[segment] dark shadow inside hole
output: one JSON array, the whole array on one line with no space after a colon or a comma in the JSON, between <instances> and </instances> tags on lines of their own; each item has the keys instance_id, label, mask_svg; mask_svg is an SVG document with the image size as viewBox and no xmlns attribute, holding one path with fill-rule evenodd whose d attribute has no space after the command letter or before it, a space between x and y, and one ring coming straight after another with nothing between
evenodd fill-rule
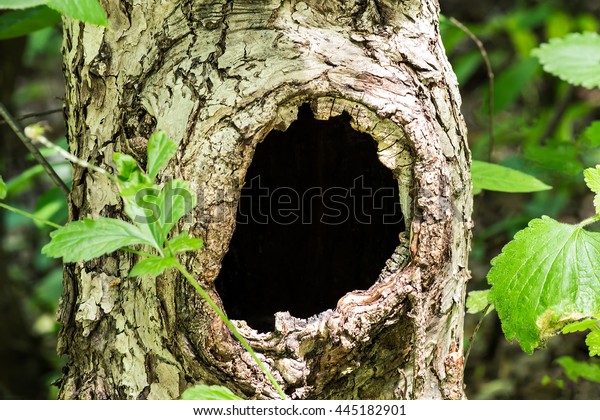
<instances>
[{"instance_id":1,"label":"dark shadow inside hole","mask_svg":"<svg viewBox=\"0 0 600 420\"><path fill-rule=\"evenodd\" d=\"M274 312L289 311L293 316L306 318L336 306L338 300L349 291L369 288L376 280L385 263L399 243L399 233L405 230L400 206L397 182L390 171L377 159L377 145L371 136L352 130L347 113L324 121L316 121L308 104L299 108L298 118L285 132L273 131L258 146L247 174L238 209L236 228L216 283L228 317L246 320L251 327L263 332L274 329Z\"/></svg>"}]
</instances>

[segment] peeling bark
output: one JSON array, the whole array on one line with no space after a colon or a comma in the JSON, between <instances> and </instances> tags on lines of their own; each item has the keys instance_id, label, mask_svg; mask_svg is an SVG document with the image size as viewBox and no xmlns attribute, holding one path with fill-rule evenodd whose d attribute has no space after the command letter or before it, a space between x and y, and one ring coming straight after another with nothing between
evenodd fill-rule
<instances>
[{"instance_id":1,"label":"peeling bark","mask_svg":"<svg viewBox=\"0 0 600 420\"><path fill-rule=\"evenodd\" d=\"M193 236L204 238L205 248L183 261L205 289L220 303L214 284L235 227L237 200L256 146L272 130L284 130L295 120L299 106L308 102L316 118L322 120L347 113L355 130L370 134L378 144L378 158L397 178L407 231L390 261L370 288L341 295L337 306L308 319L297 319L284 312L277 313L275 331L261 335L239 320L237 325L292 399L343 398L463 398L462 340L463 310L471 220L470 160L456 79L445 56L438 32L438 3L434 0L395 2L384 0L329 1L170 1L138 3L125 0L105 0L110 30L65 19L64 56L67 85L66 110L71 151L85 160L113 169L113 152L127 150L127 138L148 137L156 129L165 130L180 148L162 177L185 177L201 192L199 204L185 225ZM224 384L247 398L279 398L272 386L214 313L174 271L155 279L127 279L136 257L120 252L91 262L66 266L60 320L63 325L58 349L71 357L61 383L61 398L174 398L194 383ZM72 219L100 216L123 217L117 191L106 179L75 167L70 210Z\"/></svg>"}]
</instances>

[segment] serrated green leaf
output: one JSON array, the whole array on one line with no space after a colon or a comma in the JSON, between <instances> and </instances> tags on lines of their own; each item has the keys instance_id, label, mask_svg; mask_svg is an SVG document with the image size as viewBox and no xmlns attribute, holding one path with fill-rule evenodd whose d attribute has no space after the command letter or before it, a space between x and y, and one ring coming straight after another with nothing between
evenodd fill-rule
<instances>
[{"instance_id":1,"label":"serrated green leaf","mask_svg":"<svg viewBox=\"0 0 600 420\"><path fill-rule=\"evenodd\" d=\"M484 311L488 306L490 302L488 298L490 289L483 290L473 291L469 292L468 296L466 301L467 313L474 314Z\"/></svg>"},{"instance_id":2,"label":"serrated green leaf","mask_svg":"<svg viewBox=\"0 0 600 420\"><path fill-rule=\"evenodd\" d=\"M563 224L543 215L542 219L533 219L527 228L517 233L514 239L504 247L501 254L492 260L492 268L488 275L488 280L492 287L489 298L495 306L501 321L505 335L508 340L516 338L526 352L530 353L567 324L571 322L592 317L600 311L600 233L589 232L576 225Z\"/></svg>"},{"instance_id":3,"label":"serrated green leaf","mask_svg":"<svg viewBox=\"0 0 600 420\"><path fill-rule=\"evenodd\" d=\"M183 400L243 400L226 387L221 386L196 385L186 390L181 396L180 399Z\"/></svg>"},{"instance_id":4,"label":"serrated green leaf","mask_svg":"<svg viewBox=\"0 0 600 420\"><path fill-rule=\"evenodd\" d=\"M106 14L98 0L50 0L46 3L49 7L71 18L102 26L108 26Z\"/></svg>"},{"instance_id":5,"label":"serrated green leaf","mask_svg":"<svg viewBox=\"0 0 600 420\"><path fill-rule=\"evenodd\" d=\"M600 165L598 165L594 168L589 168L584 171L584 177L586 184L591 191L595 193L600 193Z\"/></svg>"},{"instance_id":6,"label":"serrated green leaf","mask_svg":"<svg viewBox=\"0 0 600 420\"><path fill-rule=\"evenodd\" d=\"M598 165L594 168L589 168L584 170L584 177L586 184L591 191L595 193L594 202L596 213L600 213L600 165Z\"/></svg>"},{"instance_id":7,"label":"serrated green leaf","mask_svg":"<svg viewBox=\"0 0 600 420\"><path fill-rule=\"evenodd\" d=\"M50 257L63 258L64 262L86 261L114 251L122 247L140 244L145 244L153 246L153 238L145 234L138 227L121 220L105 218L89 219L72 222L50 233L51 241L42 248L42 252Z\"/></svg>"},{"instance_id":8,"label":"serrated green leaf","mask_svg":"<svg viewBox=\"0 0 600 420\"><path fill-rule=\"evenodd\" d=\"M0 9L24 9L42 5L46 4L50 0L0 0Z\"/></svg>"},{"instance_id":9,"label":"serrated green leaf","mask_svg":"<svg viewBox=\"0 0 600 420\"><path fill-rule=\"evenodd\" d=\"M167 134L162 131L156 131L150 138L148 141L147 171L150 178L154 180L159 172L159 171L163 169L175 153L177 149L177 145L173 142L169 140Z\"/></svg>"},{"instance_id":10,"label":"serrated green leaf","mask_svg":"<svg viewBox=\"0 0 600 420\"><path fill-rule=\"evenodd\" d=\"M472 174L472 180L474 189L482 189L494 191L509 192L531 192L551 189L551 187L532 176L524 173L504 166L476 160L473 160L471 168Z\"/></svg>"},{"instance_id":11,"label":"serrated green leaf","mask_svg":"<svg viewBox=\"0 0 600 420\"><path fill-rule=\"evenodd\" d=\"M538 58L545 71L557 76L562 79L574 85L580 85L590 89L600 86L600 35L592 32L586 32L584 33L573 33L559 39L552 39L547 43L540 45L540 47L532 51L532 54Z\"/></svg>"},{"instance_id":12,"label":"serrated green leaf","mask_svg":"<svg viewBox=\"0 0 600 420\"><path fill-rule=\"evenodd\" d=\"M0 177L0 199L4 199L6 197L7 193L7 187L1 176Z\"/></svg>"},{"instance_id":13,"label":"serrated green leaf","mask_svg":"<svg viewBox=\"0 0 600 420\"><path fill-rule=\"evenodd\" d=\"M190 238L187 231L181 233L177 236L168 241L170 249L176 254L182 252L200 249L203 247L203 240L200 238Z\"/></svg>"},{"instance_id":14,"label":"serrated green leaf","mask_svg":"<svg viewBox=\"0 0 600 420\"><path fill-rule=\"evenodd\" d=\"M599 321L595 319L586 319L580 321L574 322L567 325L563 328L561 332L565 334L576 332L586 331L586 330L595 328Z\"/></svg>"},{"instance_id":15,"label":"serrated green leaf","mask_svg":"<svg viewBox=\"0 0 600 420\"><path fill-rule=\"evenodd\" d=\"M162 273L165 270L172 267L176 265L176 259L172 257L151 256L143 259L134 266L129 273L129 277L141 276L149 274L154 277L156 277Z\"/></svg>"},{"instance_id":16,"label":"serrated green leaf","mask_svg":"<svg viewBox=\"0 0 600 420\"><path fill-rule=\"evenodd\" d=\"M579 378L582 378L593 382L600 383L600 365L595 363L583 362L579 362L568 356L557 358L556 363L563 367L568 378L574 382L578 382Z\"/></svg>"},{"instance_id":17,"label":"serrated green leaf","mask_svg":"<svg viewBox=\"0 0 600 420\"><path fill-rule=\"evenodd\" d=\"M32 8L13 11L0 15L0 39L5 39L23 36L49 26L55 25L61 21L60 14L53 10L45 6L40 6Z\"/></svg>"},{"instance_id":18,"label":"serrated green leaf","mask_svg":"<svg viewBox=\"0 0 600 420\"><path fill-rule=\"evenodd\" d=\"M600 330L596 330L598 329L592 331L587 335L586 340L586 344L589 349L589 353L590 357L595 356L600 356Z\"/></svg>"}]
</instances>

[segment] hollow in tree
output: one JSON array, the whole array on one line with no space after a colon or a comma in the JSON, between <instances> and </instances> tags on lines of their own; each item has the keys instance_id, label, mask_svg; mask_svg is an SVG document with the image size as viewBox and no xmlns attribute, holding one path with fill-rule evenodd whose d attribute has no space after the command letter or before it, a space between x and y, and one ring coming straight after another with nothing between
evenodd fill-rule
<instances>
[{"instance_id":1,"label":"hollow in tree","mask_svg":"<svg viewBox=\"0 0 600 420\"><path fill-rule=\"evenodd\" d=\"M104 0L110 29L64 19L64 53L68 137L71 150L82 159L112 169L114 152L125 150L128 138L147 137L156 129L165 130L178 144L178 152L160 178L183 177L197 187L199 203L187 225L192 236L204 238L205 248L181 261L221 305L220 293L241 330L290 398L463 398L462 334L471 206L469 156L456 79L445 56L439 34L436 0L394 2L386 0L324 1L320 0L251 2L244 0L139 2ZM61 381L60 398L175 398L195 383L221 384L248 398L279 398L260 370L211 309L174 271L155 278L125 279L136 257L120 252L91 262L66 266L60 320L59 352L70 356ZM351 188L354 179L363 175L365 189L393 185L401 216L388 230L374 224L290 225L291 233L264 230L257 225L243 238L238 209L251 184L253 170L274 186ZM79 167L74 168L70 218L105 216L122 217L122 203L108 181ZM267 284L237 278L239 271L269 266ZM235 303L247 298L265 308L238 308ZM268 258L253 265L252 252L261 252ZM324 200L310 212L326 216ZM271 316L263 326L251 316ZM281 236L301 240L290 245ZM315 300L308 306L294 300ZM268 306L260 295L270 295Z\"/></svg>"}]
</instances>

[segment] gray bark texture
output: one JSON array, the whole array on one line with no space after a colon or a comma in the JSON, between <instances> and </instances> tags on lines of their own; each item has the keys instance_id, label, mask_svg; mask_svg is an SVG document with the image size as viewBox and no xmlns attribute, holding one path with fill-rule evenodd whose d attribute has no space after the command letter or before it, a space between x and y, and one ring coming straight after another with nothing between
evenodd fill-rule
<instances>
[{"instance_id":1,"label":"gray bark texture","mask_svg":"<svg viewBox=\"0 0 600 420\"><path fill-rule=\"evenodd\" d=\"M148 137L155 129L164 129L179 147L162 177L183 177L202 190L202 199L185 226L193 237L204 238L205 248L182 261L217 302L221 301L214 285L236 225L237 200L256 147L272 129L283 131L296 119L299 106L308 103L318 121L348 113L353 129L370 134L378 145L378 159L392 171L398 182L407 231L397 252L404 255L408 263L389 265L367 290L352 291L340 297L337 306L305 320L283 312L277 313L274 332L258 333L241 320L235 323L292 399L464 399L462 361L464 301L471 222L470 160L456 79L445 56L439 34L437 1L323 0L171 0L157 1L101 0L110 20L108 29L66 19L64 23L64 56L66 80L66 111L71 152L81 158L112 170L114 151L127 151L127 138ZM221 384L250 399L280 398L273 387L213 311L174 270L155 278L126 278L137 257L121 252L90 262L67 265L59 319L63 325L58 350L70 358L61 381L61 399L174 399L195 383ZM70 203L71 219L102 216L123 217L117 190L107 179L76 166Z\"/></svg>"}]
</instances>

